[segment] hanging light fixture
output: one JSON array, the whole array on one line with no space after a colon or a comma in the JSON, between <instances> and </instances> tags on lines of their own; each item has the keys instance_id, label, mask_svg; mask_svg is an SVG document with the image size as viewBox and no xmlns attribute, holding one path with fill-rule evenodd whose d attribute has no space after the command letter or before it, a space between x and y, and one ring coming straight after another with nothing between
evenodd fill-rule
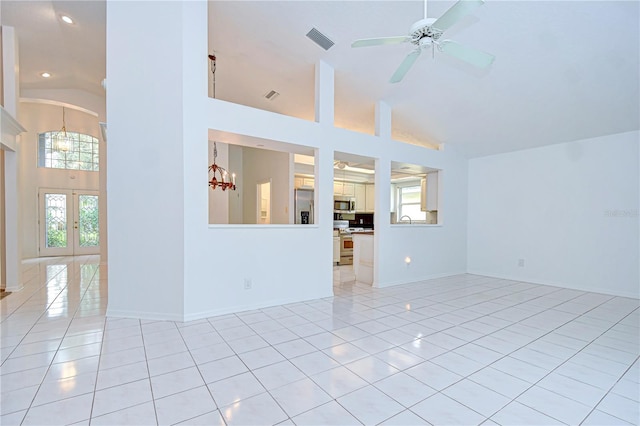
<instances>
[{"instance_id":1,"label":"hanging light fixture","mask_svg":"<svg viewBox=\"0 0 640 426\"><path fill-rule=\"evenodd\" d=\"M213 176L209 182L209 187L210 185L212 189L221 188L224 192L227 188L234 191L236 189L235 180L235 173L231 174L231 179L229 179L229 174L225 169L221 167L216 164L217 152L217 148L215 140L214 143L214 160L213 164L209 166L209 173L213 172ZM216 178L216 174L220 175L220 179Z\"/></svg>"},{"instance_id":2,"label":"hanging light fixture","mask_svg":"<svg viewBox=\"0 0 640 426\"><path fill-rule=\"evenodd\" d=\"M56 133L53 137L53 149L57 151L64 152L68 152L71 147L71 141L68 135L66 130L65 115L65 107L62 108L63 114L63 125L60 131Z\"/></svg>"},{"instance_id":3,"label":"hanging light fixture","mask_svg":"<svg viewBox=\"0 0 640 426\"><path fill-rule=\"evenodd\" d=\"M226 189L235 190L236 188L235 179L236 175L235 173L229 174L226 169L217 165L216 163L217 153L217 145L214 140L214 148L213 163L209 167L209 175L212 176L208 183L212 189L221 188L224 192ZM212 91L213 97L215 100L215 85L216 59L215 55L208 55L211 64L212 80ZM217 175L219 175L219 180L217 176Z\"/></svg>"}]
</instances>

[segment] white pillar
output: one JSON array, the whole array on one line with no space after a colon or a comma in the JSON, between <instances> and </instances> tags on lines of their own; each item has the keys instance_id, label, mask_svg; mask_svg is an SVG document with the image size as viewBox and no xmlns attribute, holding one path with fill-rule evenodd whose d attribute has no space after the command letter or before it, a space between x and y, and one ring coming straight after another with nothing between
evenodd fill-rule
<instances>
[{"instance_id":1,"label":"white pillar","mask_svg":"<svg viewBox=\"0 0 640 426\"><path fill-rule=\"evenodd\" d=\"M390 223L389 209L390 201L390 187L391 165L387 158L375 159L375 186L376 190L375 201L375 206L374 227L376 231L374 234L373 267L373 287L379 287L380 279L380 271L383 266L382 246L385 244L384 237L389 235Z\"/></svg>"},{"instance_id":2,"label":"white pillar","mask_svg":"<svg viewBox=\"0 0 640 426\"><path fill-rule=\"evenodd\" d=\"M5 272L6 268L5 247L4 226L5 220L4 216L5 212L4 205L4 190L5 186L4 179L4 150L0 147L0 215L0 288L4 289L6 284L6 277Z\"/></svg>"},{"instance_id":3,"label":"white pillar","mask_svg":"<svg viewBox=\"0 0 640 426\"><path fill-rule=\"evenodd\" d=\"M192 110L192 105L184 105L184 90L190 83L184 78L183 60L191 46L184 40L189 28L182 18L189 2L117 2L107 2L107 108L109 145L108 150L107 208L109 220L108 233L108 258L109 296L108 315L158 319L180 320L184 318L185 268L185 175L184 152L186 143L185 130L189 123L185 117L185 110ZM206 142L203 142L202 164L206 164ZM206 65L206 50L202 49L202 64ZM206 75L201 89L206 93ZM206 206L202 213L206 222Z\"/></svg>"},{"instance_id":4,"label":"white pillar","mask_svg":"<svg viewBox=\"0 0 640 426\"><path fill-rule=\"evenodd\" d=\"M385 139L391 139L391 135L392 119L391 110L388 104L383 101L378 101L375 106L375 135L381 137Z\"/></svg>"},{"instance_id":5,"label":"white pillar","mask_svg":"<svg viewBox=\"0 0 640 426\"><path fill-rule=\"evenodd\" d=\"M334 125L334 69L324 61L321 60L316 63L315 72L315 122L332 126Z\"/></svg>"},{"instance_id":6,"label":"white pillar","mask_svg":"<svg viewBox=\"0 0 640 426\"><path fill-rule=\"evenodd\" d=\"M22 241L20 237L22 230L21 223L19 191L19 144L15 143L15 151L6 150L4 157L4 205L5 231L4 236L5 244L4 248L5 266L4 276L6 280L4 284L7 291L16 291L22 289L22 269L21 265L22 251ZM19 92L19 63L17 38L13 27L2 26L2 57L3 107L13 118L17 118L17 111ZM7 123L3 123L3 137L5 128Z\"/></svg>"},{"instance_id":7,"label":"white pillar","mask_svg":"<svg viewBox=\"0 0 640 426\"><path fill-rule=\"evenodd\" d=\"M19 212L20 208L18 188L19 168L19 147L17 152L5 151L5 162L4 166L5 176L5 192L5 252L6 266L5 275L6 279L5 286L5 291L17 291L23 288L21 260L22 252L22 239L20 238L21 226L21 216Z\"/></svg>"},{"instance_id":8,"label":"white pillar","mask_svg":"<svg viewBox=\"0 0 640 426\"><path fill-rule=\"evenodd\" d=\"M100 253L100 263L101 267L105 268L108 262L108 239L107 196L107 124L101 121L101 142L99 146L99 150L101 154L99 157L99 217Z\"/></svg>"},{"instance_id":9,"label":"white pillar","mask_svg":"<svg viewBox=\"0 0 640 426\"><path fill-rule=\"evenodd\" d=\"M18 43L14 28L2 25L1 30L2 48L3 98L3 108L15 118L17 118L17 110L19 95L19 66Z\"/></svg>"}]
</instances>

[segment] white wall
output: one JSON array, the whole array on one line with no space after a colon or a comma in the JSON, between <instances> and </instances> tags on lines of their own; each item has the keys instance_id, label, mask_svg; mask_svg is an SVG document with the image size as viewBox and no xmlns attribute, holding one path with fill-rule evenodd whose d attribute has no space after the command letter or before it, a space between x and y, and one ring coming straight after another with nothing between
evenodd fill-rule
<instances>
[{"instance_id":1,"label":"white wall","mask_svg":"<svg viewBox=\"0 0 640 426\"><path fill-rule=\"evenodd\" d=\"M84 108L98 115L97 120L101 122L106 122L106 107L105 96L100 96L83 90L75 89L23 89L20 94L21 100L30 101L41 101L45 102L49 101L69 104Z\"/></svg>"},{"instance_id":2,"label":"white wall","mask_svg":"<svg viewBox=\"0 0 640 426\"><path fill-rule=\"evenodd\" d=\"M467 210L467 161L457 154L450 146L443 151L425 150L425 153L416 152L413 156L393 155L390 160L423 165L444 170L440 173L440 198L438 214L441 221L441 225L390 225L389 209L390 201L389 183L380 191L376 180L376 197L384 195L380 209L384 208L382 215L376 215L375 233L380 235L379 250L376 262L382 265L378 272L378 277L374 279L380 287L416 281L466 272L466 251L467 237L466 232ZM407 256L411 258L411 262L408 266L404 260ZM378 210L378 199L375 206Z\"/></svg>"},{"instance_id":3,"label":"white wall","mask_svg":"<svg viewBox=\"0 0 640 426\"><path fill-rule=\"evenodd\" d=\"M468 252L468 271L472 273L625 296L640 297L638 236L639 180L638 146L640 135L638 131L474 159L469 161ZM518 259L524 259L524 267L518 267Z\"/></svg>"},{"instance_id":4,"label":"white wall","mask_svg":"<svg viewBox=\"0 0 640 426\"><path fill-rule=\"evenodd\" d=\"M203 2L148 3L110 2L107 6L107 53L109 136L109 315L192 319L332 295L333 160L335 151L376 158L376 226L377 286L398 284L465 271L466 262L466 162L452 150L438 151L334 127L332 113L316 123L207 98L207 5ZM314 149L318 173L315 185L317 219L315 225L209 225L207 162L208 139L235 144L246 138L257 138L268 148L282 143L305 146L304 153ZM391 227L389 223L390 161L401 161L444 170L443 226L416 228ZM408 270L399 249L407 246L414 261ZM321 99L332 104L333 86L323 86ZM244 290L245 280L251 280L252 289ZM244 175L250 172L244 159Z\"/></svg>"},{"instance_id":5,"label":"white wall","mask_svg":"<svg viewBox=\"0 0 640 426\"><path fill-rule=\"evenodd\" d=\"M38 133L53 131L59 131L62 126L62 106L39 103L21 102L19 106L22 125L28 130L21 135L20 170L21 175L20 183L22 222L22 258L31 258L39 256L38 249L38 237L39 233L38 224L38 188L99 190L99 173L86 171L43 168L37 167L38 161ZM105 145L102 140L97 117L71 108L65 108L66 130L92 135L101 141L100 145L101 155L105 154ZM100 199L104 199L104 193L100 193ZM106 235L102 234L101 239Z\"/></svg>"},{"instance_id":6,"label":"white wall","mask_svg":"<svg viewBox=\"0 0 640 426\"><path fill-rule=\"evenodd\" d=\"M84 110L89 113L96 114L98 122L106 122L106 98L105 94L100 95L77 89L22 89L20 94L22 102L41 103L46 103L54 105L73 105L75 109ZM100 261L103 265L107 263L108 242L107 233L107 186L106 182L107 172L107 158L106 153L107 141L102 138L102 133L95 135L100 141L100 148L103 155L100 156L99 188L101 197L99 203L100 231Z\"/></svg>"},{"instance_id":7,"label":"white wall","mask_svg":"<svg viewBox=\"0 0 640 426\"><path fill-rule=\"evenodd\" d=\"M243 195L243 216L245 224L257 224L257 184L271 181L271 224L289 224L289 195L290 191L289 182L289 153L246 147L242 147L243 167L243 184L241 188Z\"/></svg>"}]
</instances>

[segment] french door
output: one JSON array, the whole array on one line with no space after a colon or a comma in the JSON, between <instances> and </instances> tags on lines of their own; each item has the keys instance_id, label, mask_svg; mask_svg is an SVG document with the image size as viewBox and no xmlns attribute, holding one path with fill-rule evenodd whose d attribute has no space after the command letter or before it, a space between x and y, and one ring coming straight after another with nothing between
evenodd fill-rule
<instances>
[{"instance_id":1,"label":"french door","mask_svg":"<svg viewBox=\"0 0 640 426\"><path fill-rule=\"evenodd\" d=\"M99 233L98 192L87 190L66 190L41 188L39 192L39 202L40 256L57 256L95 254L99 254L100 237Z\"/></svg>"}]
</instances>

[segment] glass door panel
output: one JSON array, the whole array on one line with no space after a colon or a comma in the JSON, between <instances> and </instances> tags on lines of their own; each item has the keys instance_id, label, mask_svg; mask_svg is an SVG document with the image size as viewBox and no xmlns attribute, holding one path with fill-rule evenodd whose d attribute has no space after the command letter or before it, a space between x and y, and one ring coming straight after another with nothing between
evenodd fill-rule
<instances>
[{"instance_id":1,"label":"glass door panel","mask_svg":"<svg viewBox=\"0 0 640 426\"><path fill-rule=\"evenodd\" d=\"M48 194L45 194L45 208L46 212L45 216L46 248L63 248L67 247L67 233L68 229L67 214L67 194Z\"/></svg>"},{"instance_id":2,"label":"glass door panel","mask_svg":"<svg viewBox=\"0 0 640 426\"><path fill-rule=\"evenodd\" d=\"M98 197L97 192L89 191L76 191L74 195L74 227L75 234L74 241L74 254L97 254L99 251L100 238L99 233L99 220Z\"/></svg>"},{"instance_id":3,"label":"glass door panel","mask_svg":"<svg viewBox=\"0 0 640 426\"><path fill-rule=\"evenodd\" d=\"M40 230L40 255L45 256L73 255L73 250L72 239L73 227L69 225L72 223L72 192L68 190L47 190L45 189L40 191L40 210L39 214Z\"/></svg>"},{"instance_id":4,"label":"glass door panel","mask_svg":"<svg viewBox=\"0 0 640 426\"><path fill-rule=\"evenodd\" d=\"M40 224L40 256L64 256L99 253L99 200L97 191L46 189L41 189L39 194L40 202L39 220Z\"/></svg>"}]
</instances>

